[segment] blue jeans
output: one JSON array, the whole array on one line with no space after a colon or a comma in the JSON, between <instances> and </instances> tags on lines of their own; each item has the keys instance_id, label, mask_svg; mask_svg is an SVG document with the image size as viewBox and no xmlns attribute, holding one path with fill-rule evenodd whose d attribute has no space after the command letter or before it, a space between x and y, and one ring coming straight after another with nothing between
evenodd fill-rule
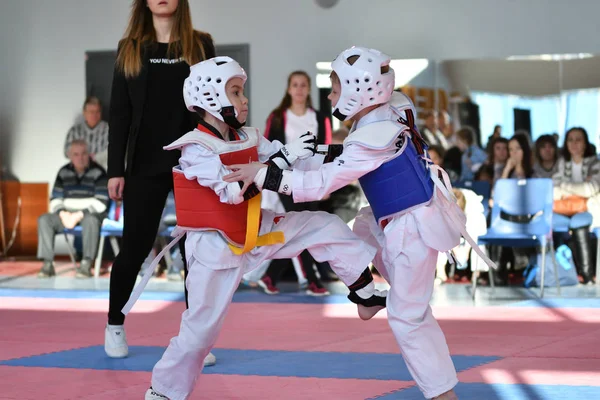
<instances>
[{"instance_id":1,"label":"blue jeans","mask_svg":"<svg viewBox=\"0 0 600 400\"><path fill-rule=\"evenodd\" d=\"M587 212L578 213L570 217L565 216L560 214L553 213L553 232L567 232L572 229L576 229L581 228L592 225L593 218L591 214Z\"/></svg>"}]
</instances>

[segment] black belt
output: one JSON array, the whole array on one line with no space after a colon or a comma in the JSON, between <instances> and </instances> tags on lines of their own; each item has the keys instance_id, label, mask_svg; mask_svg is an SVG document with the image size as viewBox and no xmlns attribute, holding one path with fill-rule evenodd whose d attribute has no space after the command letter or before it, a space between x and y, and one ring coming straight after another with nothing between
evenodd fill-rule
<instances>
[{"instance_id":1,"label":"black belt","mask_svg":"<svg viewBox=\"0 0 600 400\"><path fill-rule=\"evenodd\" d=\"M526 224L529 223L543 214L543 211L540 211L534 214L516 215L511 214L507 213L504 211L500 211L500 218L511 222L520 223Z\"/></svg>"}]
</instances>

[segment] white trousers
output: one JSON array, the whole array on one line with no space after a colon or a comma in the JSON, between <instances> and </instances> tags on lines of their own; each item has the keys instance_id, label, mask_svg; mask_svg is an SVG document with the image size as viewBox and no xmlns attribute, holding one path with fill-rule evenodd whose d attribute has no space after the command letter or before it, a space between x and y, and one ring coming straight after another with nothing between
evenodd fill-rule
<instances>
[{"instance_id":1,"label":"white trousers","mask_svg":"<svg viewBox=\"0 0 600 400\"><path fill-rule=\"evenodd\" d=\"M361 210L353 226L354 231L367 242L377 248L378 252L374 260L374 265L391 286L387 299L387 308L388 320L409 371L426 398L432 398L450 390L458 383L456 371L450 356L444 334L434 317L429 303L433 292L438 250L425 244L418 224L431 224L440 227L439 223L435 225L433 220L424 220L413 212L393 218L383 231L377 225L369 208ZM450 234L443 231L439 234Z\"/></svg>"},{"instance_id":2,"label":"white trousers","mask_svg":"<svg viewBox=\"0 0 600 400\"><path fill-rule=\"evenodd\" d=\"M207 264L207 260L212 261L211 248L205 248L192 252L187 252L189 273L186 282L189 307L183 314L178 336L174 337L160 360L153 369L152 384L154 389L173 400L184 400L189 397L203 368L203 361L215 344L224 321L225 316L245 269L240 267L223 269L216 269ZM260 265L265 259L292 258L307 249L318 262L328 261L332 268L346 285L351 285L358 279L375 255L376 250L359 239L337 216L322 212L290 212L282 215L273 227L272 231L284 231L285 243L261 247L240 256L244 258L244 264ZM276 217L276 214L265 211L263 220Z\"/></svg>"},{"instance_id":3,"label":"white trousers","mask_svg":"<svg viewBox=\"0 0 600 400\"><path fill-rule=\"evenodd\" d=\"M266 260L268 261L263 262L259 267L243 275L243 279L249 282L255 283L263 277L267 271L271 263L271 260ZM291 261L293 266L300 286L307 283L307 279L304 277L304 273L298 257L291 258ZM311 266L306 266L306 268L314 268L314 264L309 265Z\"/></svg>"}]
</instances>

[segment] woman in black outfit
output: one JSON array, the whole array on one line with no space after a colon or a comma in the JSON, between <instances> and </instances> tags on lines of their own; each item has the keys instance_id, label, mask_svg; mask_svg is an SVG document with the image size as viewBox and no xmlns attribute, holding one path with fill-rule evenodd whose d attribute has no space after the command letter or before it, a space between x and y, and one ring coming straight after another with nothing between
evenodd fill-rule
<instances>
[{"instance_id":1,"label":"woman in black outfit","mask_svg":"<svg viewBox=\"0 0 600 400\"><path fill-rule=\"evenodd\" d=\"M183 83L189 72L190 65L215 56L215 48L210 34L193 30L188 0L134 0L127 30L119 44L117 60L114 72L111 97L108 157L109 195L114 201L123 200L124 210L124 225L121 250L113 265L110 279L110 301L107 325L105 331L105 351L109 357L119 358L128 356L128 347L124 327L125 316L120 312L131 294L142 263L152 248L168 193L173 189L172 168L177 165L180 154L175 151L164 151L162 147L174 141L195 127L194 115L186 110L182 93ZM214 364L214 357L210 353L205 362Z\"/></svg>"}]
</instances>

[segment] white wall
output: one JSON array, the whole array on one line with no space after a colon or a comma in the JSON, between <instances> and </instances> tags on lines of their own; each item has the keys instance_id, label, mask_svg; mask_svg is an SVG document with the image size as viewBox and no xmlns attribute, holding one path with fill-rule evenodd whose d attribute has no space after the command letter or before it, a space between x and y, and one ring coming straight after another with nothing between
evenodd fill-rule
<instances>
[{"instance_id":1,"label":"white wall","mask_svg":"<svg viewBox=\"0 0 600 400\"><path fill-rule=\"evenodd\" d=\"M442 62L443 66L451 83L451 90L467 95L472 91L477 91L538 96L558 94L560 90L559 73L559 67L558 62L535 61L511 61L503 59L478 59L474 60L455 60Z\"/></svg>"},{"instance_id":2,"label":"white wall","mask_svg":"<svg viewBox=\"0 0 600 400\"><path fill-rule=\"evenodd\" d=\"M503 59L485 59L455 60L441 61L438 71L449 80L450 84L449 90L468 95L470 91L477 91L535 96L556 95L562 91L600 87L600 56L590 57L592 58L561 61L554 61L522 60L514 61ZM559 71L562 64L562 73Z\"/></svg>"},{"instance_id":3,"label":"white wall","mask_svg":"<svg viewBox=\"0 0 600 400\"><path fill-rule=\"evenodd\" d=\"M251 111L254 124L261 128L268 112L277 104L284 91L285 79L290 70L302 69L316 75L315 61L332 60L339 51L353 44L377 47L396 58L460 59L546 53L600 52L597 17L600 13L600 2L589 0L574 0L570 3L551 0L455 0L451 2L444 0L341 0L332 10L319 9L312 0L191 0L195 27L211 32L218 44L250 43L252 88ZM63 163L62 146L67 131L80 109L84 96L84 51L114 49L124 30L130 3L125 0L7 0L2 2L0 17L1 52L0 63L0 125L2 153L12 171L23 181L53 181L56 172Z\"/></svg>"}]
</instances>

